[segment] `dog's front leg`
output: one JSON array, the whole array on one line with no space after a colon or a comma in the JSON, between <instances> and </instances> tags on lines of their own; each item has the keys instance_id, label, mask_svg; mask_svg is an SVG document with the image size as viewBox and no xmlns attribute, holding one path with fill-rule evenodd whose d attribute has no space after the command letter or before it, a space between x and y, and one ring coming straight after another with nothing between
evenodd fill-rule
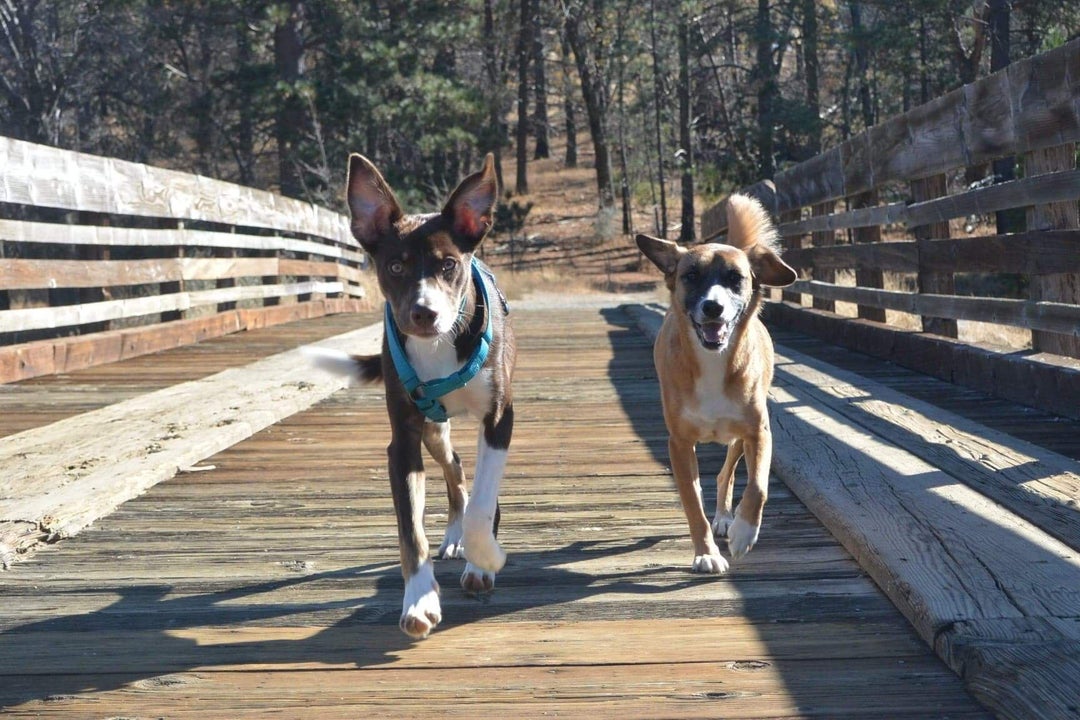
<instances>
[{"instance_id":1,"label":"dog's front leg","mask_svg":"<svg viewBox=\"0 0 1080 720\"><path fill-rule=\"evenodd\" d=\"M694 442L681 440L672 435L669 439L669 457L676 484L688 523L694 550L692 571L711 574L719 574L728 570L728 562L721 556L713 538L709 522L704 512L695 446Z\"/></svg>"},{"instance_id":2,"label":"dog's front leg","mask_svg":"<svg viewBox=\"0 0 1080 720\"><path fill-rule=\"evenodd\" d=\"M506 556L495 537L498 509L498 497L513 428L514 413L512 405L508 405L500 412L492 411L484 419L478 443L477 467L473 487L473 493L465 512L464 524L465 554L468 562L461 579L462 585L468 592L479 592L491 590L494 584L494 574L504 566Z\"/></svg>"},{"instance_id":3,"label":"dog's front leg","mask_svg":"<svg viewBox=\"0 0 1080 720\"><path fill-rule=\"evenodd\" d=\"M441 620L441 608L439 598L439 588L429 556L429 548L423 525L425 501L425 476L421 454L421 428L418 423L400 422L393 429L393 437L388 450L389 472L398 528L402 573L405 580L405 590L399 626L404 632L415 638L424 638Z\"/></svg>"},{"instance_id":4,"label":"dog's front leg","mask_svg":"<svg viewBox=\"0 0 1080 720\"><path fill-rule=\"evenodd\" d=\"M428 422L424 424L423 443L435 461L441 466L446 484L448 500L448 519L444 538L437 555L444 559L460 558L463 553L463 515L468 502L465 477L460 458L453 449L450 437L450 421L440 423Z\"/></svg>"},{"instance_id":5,"label":"dog's front leg","mask_svg":"<svg viewBox=\"0 0 1080 720\"><path fill-rule=\"evenodd\" d=\"M716 479L717 485L717 502L712 527L713 533L716 538L724 538L734 519L733 510L733 499L734 479L736 467L743 454L743 441L740 437L728 444L727 452L724 464Z\"/></svg>"},{"instance_id":6,"label":"dog's front leg","mask_svg":"<svg viewBox=\"0 0 1080 720\"><path fill-rule=\"evenodd\" d=\"M767 419L759 429L756 436L744 438L744 451L747 465L748 481L735 513L735 518L727 532L729 551L734 559L738 559L747 554L757 541L762 520L763 511L768 495L768 481L771 462L772 446L771 432Z\"/></svg>"}]
</instances>

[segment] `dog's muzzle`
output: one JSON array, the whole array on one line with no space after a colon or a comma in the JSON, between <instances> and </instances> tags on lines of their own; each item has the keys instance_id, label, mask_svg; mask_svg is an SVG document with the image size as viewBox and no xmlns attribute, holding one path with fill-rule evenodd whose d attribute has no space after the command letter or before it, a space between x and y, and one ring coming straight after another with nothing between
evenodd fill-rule
<instances>
[{"instance_id":1,"label":"dog's muzzle","mask_svg":"<svg viewBox=\"0 0 1080 720\"><path fill-rule=\"evenodd\" d=\"M705 349L718 352L723 350L728 344L739 317L739 312L735 312L733 317L728 320L724 320L725 310L721 304L713 300L704 300L690 318L700 342Z\"/></svg>"}]
</instances>

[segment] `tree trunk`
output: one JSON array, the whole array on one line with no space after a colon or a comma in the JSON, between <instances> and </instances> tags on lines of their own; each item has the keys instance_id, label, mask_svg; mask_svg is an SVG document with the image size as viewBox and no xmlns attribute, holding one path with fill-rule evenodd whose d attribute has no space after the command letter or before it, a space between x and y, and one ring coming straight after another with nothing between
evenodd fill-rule
<instances>
[{"instance_id":1,"label":"tree trunk","mask_svg":"<svg viewBox=\"0 0 1080 720\"><path fill-rule=\"evenodd\" d=\"M604 84L595 74L591 66L593 59L579 32L580 19L575 10L567 14L565 25L567 39L575 58L575 63L578 71L582 94L594 147L596 176L599 204L600 208L614 208L614 198L611 160L606 127L607 119L608 101Z\"/></svg>"},{"instance_id":2,"label":"tree trunk","mask_svg":"<svg viewBox=\"0 0 1080 720\"><path fill-rule=\"evenodd\" d=\"M1003 69L1010 64L1010 0L990 0L988 14L988 28L991 46L991 62L990 69L992 73ZM1004 234L1017 231L1021 226L1023 210L1002 210L995 213L997 234ZM995 184L1015 180L1015 156L995 159L992 164Z\"/></svg>"},{"instance_id":3,"label":"tree trunk","mask_svg":"<svg viewBox=\"0 0 1080 720\"><path fill-rule=\"evenodd\" d=\"M488 85L488 120L486 148L494 154L497 180L500 188L505 188L501 159L505 136L503 115L500 98L502 85L499 75L494 25L494 0L484 0L483 31L483 53L485 73Z\"/></svg>"},{"instance_id":4,"label":"tree trunk","mask_svg":"<svg viewBox=\"0 0 1080 720\"><path fill-rule=\"evenodd\" d=\"M528 81L530 48L532 43L531 34L532 25L530 19L532 0L520 0L520 17L517 49L518 71L516 151L516 194L523 195L529 193L527 173L528 106L529 85Z\"/></svg>"},{"instance_id":5,"label":"tree trunk","mask_svg":"<svg viewBox=\"0 0 1080 720\"><path fill-rule=\"evenodd\" d=\"M290 0L289 11L284 22L276 27L274 33L274 52L277 75L286 90L276 117L276 135L278 158L279 183L281 195L301 198L303 189L300 175L298 149L303 133L304 113L303 103L297 92L296 85L304 75L304 53L303 38L304 0Z\"/></svg>"},{"instance_id":6,"label":"tree trunk","mask_svg":"<svg viewBox=\"0 0 1080 720\"><path fill-rule=\"evenodd\" d=\"M653 77L655 147L657 155L657 167L659 191L660 213L660 237L666 238L668 229L666 193L666 181L664 169L664 154L661 129L661 107L662 103L661 80L661 73L659 59L659 50L657 46L655 7L655 0L650 1L650 34Z\"/></svg>"},{"instance_id":7,"label":"tree trunk","mask_svg":"<svg viewBox=\"0 0 1080 720\"><path fill-rule=\"evenodd\" d=\"M625 40L625 25L621 15L617 20L617 98L618 128L618 149L620 169L620 191L622 207L622 232L626 235L632 234L633 230L632 212L627 155L625 125L626 121L625 104L625 75L626 65Z\"/></svg>"},{"instance_id":8,"label":"tree trunk","mask_svg":"<svg viewBox=\"0 0 1080 720\"><path fill-rule=\"evenodd\" d=\"M694 172L694 155L692 131L692 106L689 52L690 34L690 19L684 11L679 17L678 36L679 76L678 82L679 110L679 129L682 173L681 182L681 225L679 239L681 243L690 244L695 241Z\"/></svg>"},{"instance_id":9,"label":"tree trunk","mask_svg":"<svg viewBox=\"0 0 1080 720\"><path fill-rule=\"evenodd\" d=\"M565 143L566 147L564 162L566 168L577 168L577 136L576 113L574 98L574 90L570 75L571 66L570 49L565 37L565 29L560 34L560 46L562 59L564 124L565 132Z\"/></svg>"},{"instance_id":10,"label":"tree trunk","mask_svg":"<svg viewBox=\"0 0 1080 720\"><path fill-rule=\"evenodd\" d=\"M549 125L547 106L547 92L544 39L540 14L541 10L540 0L532 0L532 54L534 85L534 112L532 125L535 139L534 159L550 158L549 135L548 129Z\"/></svg>"},{"instance_id":11,"label":"tree trunk","mask_svg":"<svg viewBox=\"0 0 1080 720\"><path fill-rule=\"evenodd\" d=\"M802 20L803 60L805 74L806 100L807 109L811 117L811 122L808 133L808 143L807 150L809 155L818 155L821 151L821 136L819 74L818 43L818 27L815 0L803 0L802 6L803 14Z\"/></svg>"},{"instance_id":12,"label":"tree trunk","mask_svg":"<svg viewBox=\"0 0 1080 720\"><path fill-rule=\"evenodd\" d=\"M853 41L853 49L858 79L858 97L864 128L871 128L875 123L875 116L869 82L869 55L867 45L867 39L862 23L862 8L860 3L854 2L850 4L850 11Z\"/></svg>"},{"instance_id":13,"label":"tree trunk","mask_svg":"<svg viewBox=\"0 0 1080 720\"><path fill-rule=\"evenodd\" d=\"M754 73L757 83L757 140L759 159L759 175L765 179L771 179L775 173L774 152L774 122L775 106L778 95L776 72L772 57L773 30L769 13L769 0L758 0L755 24L756 62Z\"/></svg>"}]
</instances>

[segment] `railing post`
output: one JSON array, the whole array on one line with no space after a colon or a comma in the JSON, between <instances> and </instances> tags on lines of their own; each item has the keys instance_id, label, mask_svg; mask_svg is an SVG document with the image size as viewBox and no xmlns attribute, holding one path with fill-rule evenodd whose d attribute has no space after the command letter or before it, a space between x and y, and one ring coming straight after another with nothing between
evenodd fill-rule
<instances>
[{"instance_id":1,"label":"railing post","mask_svg":"<svg viewBox=\"0 0 1080 720\"><path fill-rule=\"evenodd\" d=\"M832 230L813 232L811 236L811 247L826 247L836 245L836 232ZM832 268L821 268L814 266L812 270L812 276L814 280L830 283L835 283L836 271ZM811 217L822 217L832 215L836 205L835 201L831 201L811 206ZM813 308L831 312L835 312L835 301L813 297Z\"/></svg>"},{"instance_id":2,"label":"railing post","mask_svg":"<svg viewBox=\"0 0 1080 720\"><path fill-rule=\"evenodd\" d=\"M856 285L860 287L882 289L884 276L883 271L879 269L861 268L855 268ZM852 236L854 243L877 243L881 241L881 231L879 226L853 228ZM874 189L851 197L851 209L874 207L878 204L878 191ZM886 323L886 313L884 309L858 305L858 318Z\"/></svg>"},{"instance_id":3,"label":"railing post","mask_svg":"<svg viewBox=\"0 0 1080 720\"><path fill-rule=\"evenodd\" d=\"M1080 304L1080 274L1072 273L1055 273L1031 277L1030 299L1075 304ZM1071 201L1032 206L1027 213L1027 230L1032 231L1071 229L1080 228L1077 202ZM1030 177L1055 171L1075 169L1076 165L1075 155L1076 143L1067 143L1062 145L1038 150L1027 153L1024 160L1025 176ZM1033 350L1080 358L1080 337L1042 331L1032 331Z\"/></svg>"},{"instance_id":4,"label":"railing post","mask_svg":"<svg viewBox=\"0 0 1080 720\"><path fill-rule=\"evenodd\" d=\"M917 281L918 293L951 295L955 294L954 274L946 272L934 272L923 266L923 249L929 241L946 239L950 237L949 223L946 221L911 227L918 249L919 263ZM910 188L913 202L918 203L947 195L947 181L945 173L932 176L911 181ZM925 316L921 318L923 331L943 336L958 337L957 320Z\"/></svg>"},{"instance_id":5,"label":"railing post","mask_svg":"<svg viewBox=\"0 0 1080 720\"><path fill-rule=\"evenodd\" d=\"M784 236L781 240L783 250L796 249L802 248L804 243L804 235L796 235L794 236ZM801 219L801 212L799 208L784 211L779 214L779 225L795 222ZM790 291L785 289L781 293L782 300L802 306L802 294L797 292ZM797 270L801 276L805 274L805 271Z\"/></svg>"}]
</instances>

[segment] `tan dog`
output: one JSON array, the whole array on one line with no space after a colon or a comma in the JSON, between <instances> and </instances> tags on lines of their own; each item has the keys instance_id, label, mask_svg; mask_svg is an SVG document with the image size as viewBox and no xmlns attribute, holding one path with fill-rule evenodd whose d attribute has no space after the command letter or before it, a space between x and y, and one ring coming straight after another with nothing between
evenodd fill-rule
<instances>
[{"instance_id":1,"label":"tan dog","mask_svg":"<svg viewBox=\"0 0 1080 720\"><path fill-rule=\"evenodd\" d=\"M659 377L665 422L668 429L670 463L687 519L694 548L693 572L724 573L729 565L720 554L713 536L727 536L729 552L735 560L746 554L757 541L766 500L772 445L766 397L773 375L773 345L759 315L762 286L785 287L796 280L796 273L778 256L776 231L760 203L747 197L732 194L728 202L728 244L705 244L687 249L670 242L639 234L636 239L639 248L664 274L672 299L655 344L654 359ZM696 450L698 442L720 442L728 445L725 463L717 478L717 506L711 529L703 508ZM732 512L734 473L737 462L745 453L749 480L738 507Z\"/></svg>"}]
</instances>

